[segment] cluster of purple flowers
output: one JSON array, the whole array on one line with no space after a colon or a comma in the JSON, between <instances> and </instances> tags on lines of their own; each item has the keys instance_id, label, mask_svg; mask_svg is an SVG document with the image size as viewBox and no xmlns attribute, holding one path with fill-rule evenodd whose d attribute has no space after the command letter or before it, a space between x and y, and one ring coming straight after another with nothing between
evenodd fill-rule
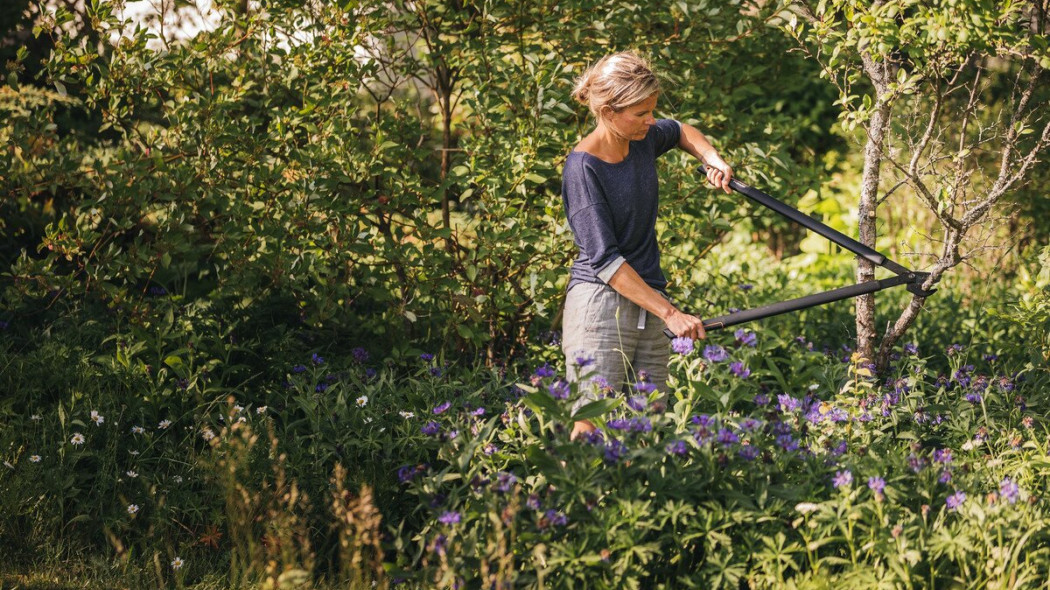
<instances>
[{"instance_id":1,"label":"cluster of purple flowers","mask_svg":"<svg viewBox=\"0 0 1050 590\"><path fill-rule=\"evenodd\" d=\"M564 526L568 524L568 518L564 513L549 508L540 519L538 525L541 530L552 526Z\"/></svg>"},{"instance_id":2,"label":"cluster of purple flowers","mask_svg":"<svg viewBox=\"0 0 1050 590\"><path fill-rule=\"evenodd\" d=\"M777 396L778 405L782 413L792 413L799 410L801 407L801 401L785 393Z\"/></svg>"},{"instance_id":3,"label":"cluster of purple flowers","mask_svg":"<svg viewBox=\"0 0 1050 590\"><path fill-rule=\"evenodd\" d=\"M966 495L963 491L956 490L955 492L947 497L946 502L947 508L951 511L955 511L959 509L966 500Z\"/></svg>"},{"instance_id":4,"label":"cluster of purple flowers","mask_svg":"<svg viewBox=\"0 0 1050 590\"><path fill-rule=\"evenodd\" d=\"M606 426L613 430L637 433L643 433L652 431L652 426L648 417L634 417L630 419L617 418L607 421Z\"/></svg>"},{"instance_id":5,"label":"cluster of purple flowers","mask_svg":"<svg viewBox=\"0 0 1050 590\"><path fill-rule=\"evenodd\" d=\"M604 458L607 463L618 463L628 451L628 449L625 444L614 438L606 443L604 447Z\"/></svg>"},{"instance_id":6,"label":"cluster of purple flowers","mask_svg":"<svg viewBox=\"0 0 1050 590\"><path fill-rule=\"evenodd\" d=\"M420 475L426 472L429 466L426 464L419 464L417 465L406 465L398 468L397 473L398 481L404 484L411 481Z\"/></svg>"},{"instance_id":7,"label":"cluster of purple flowers","mask_svg":"<svg viewBox=\"0 0 1050 590\"><path fill-rule=\"evenodd\" d=\"M548 390L551 396L556 399L563 400L568 399L571 391L571 388L568 382L559 378L553 382L548 386Z\"/></svg>"},{"instance_id":8,"label":"cluster of purple flowers","mask_svg":"<svg viewBox=\"0 0 1050 590\"><path fill-rule=\"evenodd\" d=\"M886 481L881 477L877 476L873 476L868 479L867 485L878 497L882 496L886 486Z\"/></svg>"},{"instance_id":9,"label":"cluster of purple flowers","mask_svg":"<svg viewBox=\"0 0 1050 590\"><path fill-rule=\"evenodd\" d=\"M680 456L684 456L688 454L688 446L686 442L681 440L678 440L666 446L667 453L670 454Z\"/></svg>"},{"instance_id":10,"label":"cluster of purple flowers","mask_svg":"<svg viewBox=\"0 0 1050 590\"><path fill-rule=\"evenodd\" d=\"M627 406L634 411L641 412L645 410L649 401L644 395L635 395L633 396L629 396L626 401Z\"/></svg>"},{"instance_id":11,"label":"cluster of purple flowers","mask_svg":"<svg viewBox=\"0 0 1050 590\"><path fill-rule=\"evenodd\" d=\"M730 364L730 371L736 376L742 379L745 379L750 376L751 372L741 361L735 361Z\"/></svg>"},{"instance_id":12,"label":"cluster of purple flowers","mask_svg":"<svg viewBox=\"0 0 1050 590\"><path fill-rule=\"evenodd\" d=\"M832 422L844 422L849 420L849 414L845 409L833 406L824 401L819 403L812 403L809 408L804 417L808 421L814 424L818 424L825 421Z\"/></svg>"},{"instance_id":13,"label":"cluster of purple flowers","mask_svg":"<svg viewBox=\"0 0 1050 590\"><path fill-rule=\"evenodd\" d=\"M1000 483L1000 489L999 493L1001 498L1007 501L1008 503L1013 504L1018 500L1019 494L1019 485L1009 477L1005 477Z\"/></svg>"}]
</instances>

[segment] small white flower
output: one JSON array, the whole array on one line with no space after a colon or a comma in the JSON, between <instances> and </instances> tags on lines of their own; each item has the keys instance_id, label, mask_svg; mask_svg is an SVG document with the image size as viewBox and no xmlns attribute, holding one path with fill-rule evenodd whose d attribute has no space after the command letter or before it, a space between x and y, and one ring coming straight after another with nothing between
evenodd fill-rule
<instances>
[{"instance_id":1,"label":"small white flower","mask_svg":"<svg viewBox=\"0 0 1050 590\"><path fill-rule=\"evenodd\" d=\"M267 406L261 406L255 409L256 414L264 414L267 410Z\"/></svg>"},{"instance_id":2,"label":"small white flower","mask_svg":"<svg viewBox=\"0 0 1050 590\"><path fill-rule=\"evenodd\" d=\"M37 414L34 414L30 416L30 419L34 421L38 421L42 420L42 417L41 416Z\"/></svg>"},{"instance_id":3,"label":"small white flower","mask_svg":"<svg viewBox=\"0 0 1050 590\"><path fill-rule=\"evenodd\" d=\"M372 423L373 419L374 418L369 417L365 417L363 421L367 424Z\"/></svg>"},{"instance_id":4,"label":"small white flower","mask_svg":"<svg viewBox=\"0 0 1050 590\"><path fill-rule=\"evenodd\" d=\"M131 450L130 452L129 450L129 454L133 456L136 456L140 454L140 452L135 450Z\"/></svg>"},{"instance_id":5,"label":"small white flower","mask_svg":"<svg viewBox=\"0 0 1050 590\"><path fill-rule=\"evenodd\" d=\"M820 386L816 383L812 383L814 384L809 385L808 389L811 391L816 391L819 387Z\"/></svg>"},{"instance_id":6,"label":"small white flower","mask_svg":"<svg viewBox=\"0 0 1050 590\"><path fill-rule=\"evenodd\" d=\"M399 411L399 415L405 419L410 419L414 417L415 416L413 412L403 411Z\"/></svg>"},{"instance_id":7,"label":"small white flower","mask_svg":"<svg viewBox=\"0 0 1050 590\"><path fill-rule=\"evenodd\" d=\"M128 514L132 515L136 514L139 510L139 506L136 504L130 504L127 506L127 510Z\"/></svg>"},{"instance_id":8,"label":"small white flower","mask_svg":"<svg viewBox=\"0 0 1050 590\"><path fill-rule=\"evenodd\" d=\"M131 428L131 432L134 434L142 434L145 432L143 427L139 426L136 425Z\"/></svg>"},{"instance_id":9,"label":"small white flower","mask_svg":"<svg viewBox=\"0 0 1050 590\"><path fill-rule=\"evenodd\" d=\"M215 435L210 428L203 428L201 434L205 441L210 441L215 438Z\"/></svg>"},{"instance_id":10,"label":"small white flower","mask_svg":"<svg viewBox=\"0 0 1050 590\"><path fill-rule=\"evenodd\" d=\"M813 503L807 502L803 502L796 505L795 509L802 514L808 514L813 512L819 509L819 505Z\"/></svg>"},{"instance_id":11,"label":"small white flower","mask_svg":"<svg viewBox=\"0 0 1050 590\"><path fill-rule=\"evenodd\" d=\"M3 463L4 465L10 469L14 469L14 465L10 463L11 462L5 460Z\"/></svg>"},{"instance_id":12,"label":"small white flower","mask_svg":"<svg viewBox=\"0 0 1050 590\"><path fill-rule=\"evenodd\" d=\"M128 477L133 479L138 477L138 473L133 470L129 470L125 472Z\"/></svg>"},{"instance_id":13,"label":"small white flower","mask_svg":"<svg viewBox=\"0 0 1050 590\"><path fill-rule=\"evenodd\" d=\"M91 418L97 425L101 425L104 421L104 417L97 411L93 410L89 413Z\"/></svg>"},{"instance_id":14,"label":"small white flower","mask_svg":"<svg viewBox=\"0 0 1050 590\"><path fill-rule=\"evenodd\" d=\"M174 483L178 484L183 482L183 477L179 475L175 475L172 479Z\"/></svg>"},{"instance_id":15,"label":"small white flower","mask_svg":"<svg viewBox=\"0 0 1050 590\"><path fill-rule=\"evenodd\" d=\"M234 405L233 408L234 413L241 413L244 409L242 406L238 405Z\"/></svg>"},{"instance_id":16,"label":"small white flower","mask_svg":"<svg viewBox=\"0 0 1050 590\"><path fill-rule=\"evenodd\" d=\"M182 568L185 564L184 560L180 557L175 557L171 562L172 569L177 570Z\"/></svg>"},{"instance_id":17,"label":"small white flower","mask_svg":"<svg viewBox=\"0 0 1050 590\"><path fill-rule=\"evenodd\" d=\"M70 440L70 443L77 446L84 444L86 438L80 433L74 433Z\"/></svg>"},{"instance_id":18,"label":"small white flower","mask_svg":"<svg viewBox=\"0 0 1050 590\"><path fill-rule=\"evenodd\" d=\"M247 422L246 417L242 416L241 415L238 419L238 422L245 423Z\"/></svg>"},{"instance_id":19,"label":"small white flower","mask_svg":"<svg viewBox=\"0 0 1050 590\"><path fill-rule=\"evenodd\" d=\"M39 455L31 455L29 458L30 462L34 463L38 463L42 461L42 457Z\"/></svg>"},{"instance_id":20,"label":"small white flower","mask_svg":"<svg viewBox=\"0 0 1050 590\"><path fill-rule=\"evenodd\" d=\"M166 429L171 425L171 421L166 419L161 421L158 425L158 429L162 429L160 430Z\"/></svg>"},{"instance_id":21,"label":"small white flower","mask_svg":"<svg viewBox=\"0 0 1050 590\"><path fill-rule=\"evenodd\" d=\"M364 395L362 395L356 399L356 402L359 407L363 407L366 406L369 400L368 396Z\"/></svg>"}]
</instances>

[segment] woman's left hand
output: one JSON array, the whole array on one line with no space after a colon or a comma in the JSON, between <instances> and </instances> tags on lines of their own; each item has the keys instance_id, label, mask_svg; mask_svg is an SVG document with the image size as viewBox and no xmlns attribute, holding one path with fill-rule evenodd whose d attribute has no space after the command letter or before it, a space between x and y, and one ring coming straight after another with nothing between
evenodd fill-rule
<instances>
[{"instance_id":1,"label":"woman's left hand","mask_svg":"<svg viewBox=\"0 0 1050 590\"><path fill-rule=\"evenodd\" d=\"M712 163L706 165L706 175L711 184L722 189L727 193L732 193L729 184L733 174L732 168L726 163L719 158L716 162Z\"/></svg>"}]
</instances>

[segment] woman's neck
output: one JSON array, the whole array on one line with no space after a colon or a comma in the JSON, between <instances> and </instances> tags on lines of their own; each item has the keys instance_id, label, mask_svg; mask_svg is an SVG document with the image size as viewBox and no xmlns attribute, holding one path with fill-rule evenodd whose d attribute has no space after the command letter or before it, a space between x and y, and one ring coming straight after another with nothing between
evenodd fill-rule
<instances>
[{"instance_id":1,"label":"woman's neck","mask_svg":"<svg viewBox=\"0 0 1050 590\"><path fill-rule=\"evenodd\" d=\"M597 127L593 133L594 141L594 147L603 154L618 161L625 159L629 153L630 145L630 139L619 134L609 126L608 126L604 120L599 120Z\"/></svg>"}]
</instances>

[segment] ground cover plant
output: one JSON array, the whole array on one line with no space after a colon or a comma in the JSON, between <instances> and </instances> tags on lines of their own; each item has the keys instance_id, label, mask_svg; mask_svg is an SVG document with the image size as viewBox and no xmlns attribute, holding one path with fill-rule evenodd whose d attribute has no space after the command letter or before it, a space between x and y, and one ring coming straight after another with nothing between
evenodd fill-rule
<instances>
[{"instance_id":1,"label":"ground cover plant","mask_svg":"<svg viewBox=\"0 0 1050 590\"><path fill-rule=\"evenodd\" d=\"M609 4L590 0L216 3L210 24L185 37L179 27L133 19L131 3L13 0L0 9L0 138L0 383L0 588L640 588L1037 587L1047 584L1048 364L1050 360L1050 250L1046 245L1047 50L1045 2L665 1ZM558 331L573 241L561 212L560 169L564 156L593 122L567 98L577 75L602 54L628 47L647 55L666 80L659 113L702 127L743 179L913 268L942 270L935 295L921 302L899 289L859 303L842 302L710 334L705 342L674 341L670 388L656 392L637 366L627 392L612 392L592 373L582 382L603 395L572 413L581 386L564 382L568 362L588 371L588 357L563 358ZM671 295L687 310L711 317L849 284L859 261L734 196L706 190L684 154L661 158L661 247ZM598 433L570 441L571 423L584 416L599 424ZM161 3L173 19L190 5ZM888 324L876 344L873 317Z\"/></svg>"}]
</instances>

